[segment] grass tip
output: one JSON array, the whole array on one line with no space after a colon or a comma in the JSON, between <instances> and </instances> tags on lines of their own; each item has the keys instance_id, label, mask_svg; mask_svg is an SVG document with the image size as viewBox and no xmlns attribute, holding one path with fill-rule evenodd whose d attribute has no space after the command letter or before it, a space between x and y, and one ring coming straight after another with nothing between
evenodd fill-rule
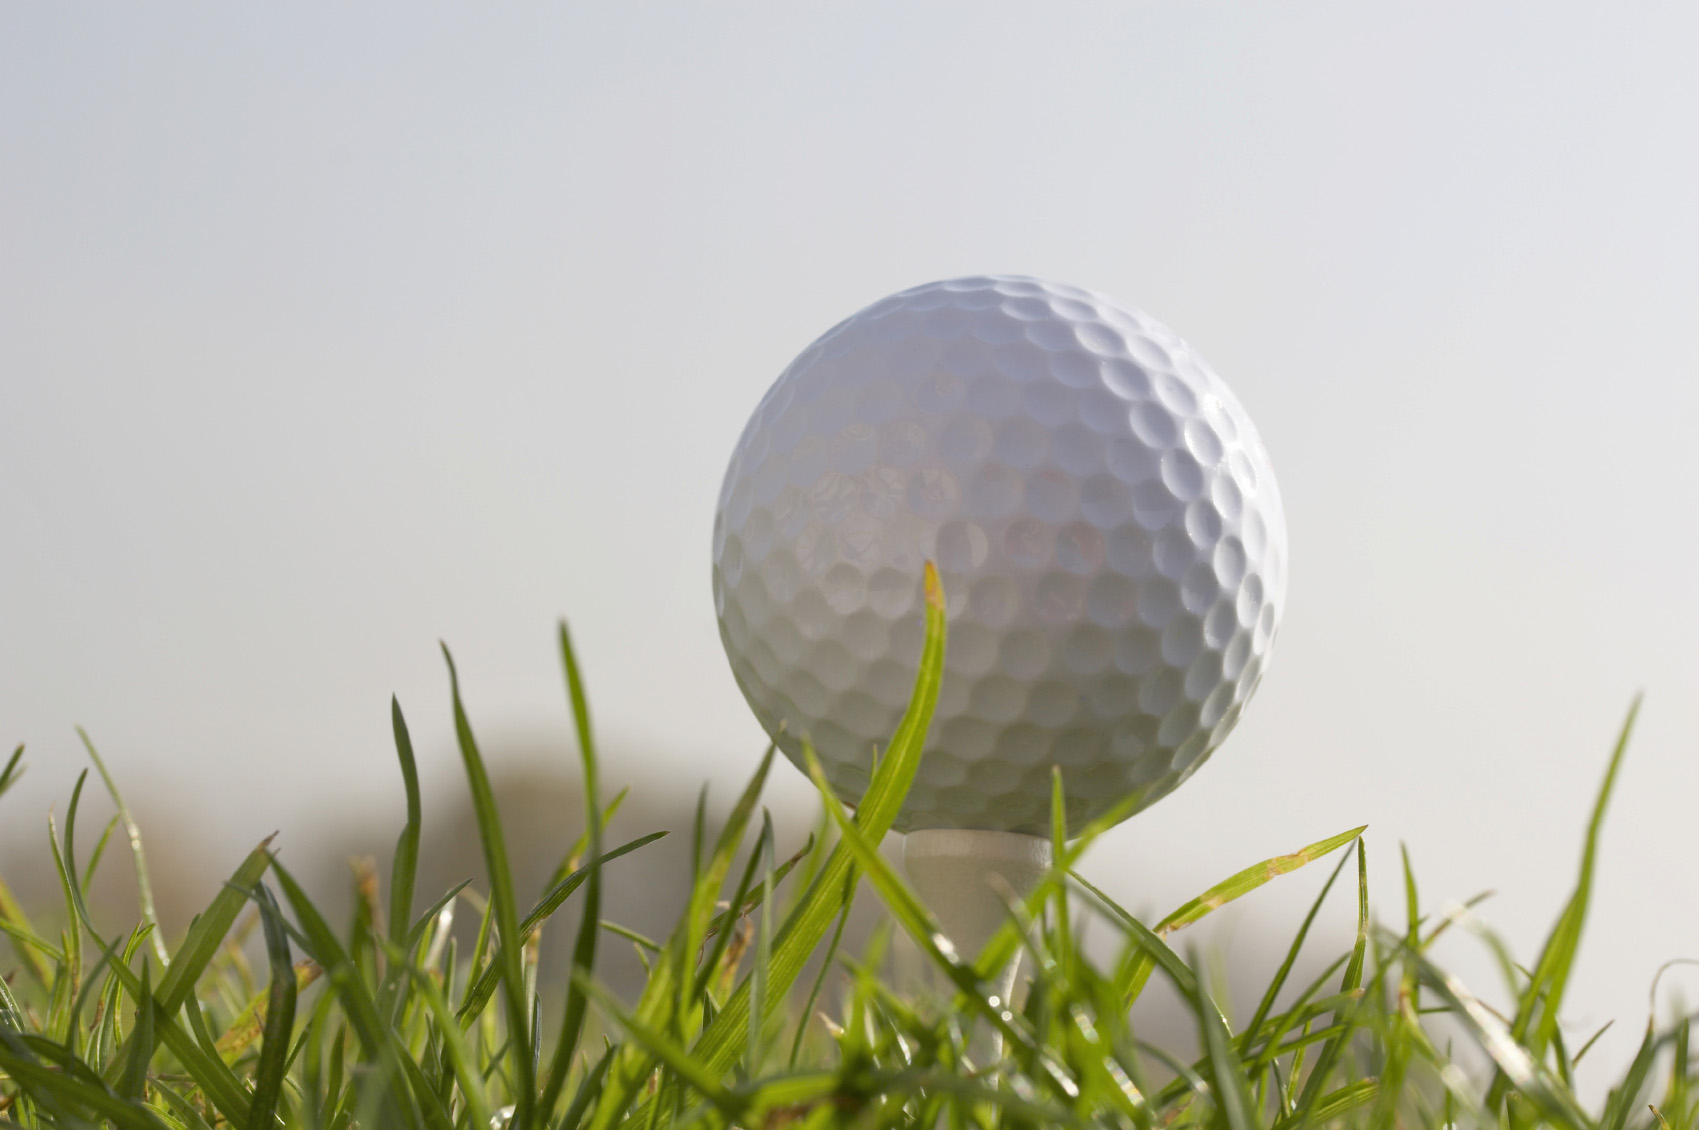
<instances>
[{"instance_id":1,"label":"grass tip","mask_svg":"<svg viewBox=\"0 0 1699 1130\"><path fill-rule=\"evenodd\" d=\"M938 611L943 611L945 607L943 588L935 563L928 559L924 566L924 587L925 599L929 607Z\"/></svg>"}]
</instances>

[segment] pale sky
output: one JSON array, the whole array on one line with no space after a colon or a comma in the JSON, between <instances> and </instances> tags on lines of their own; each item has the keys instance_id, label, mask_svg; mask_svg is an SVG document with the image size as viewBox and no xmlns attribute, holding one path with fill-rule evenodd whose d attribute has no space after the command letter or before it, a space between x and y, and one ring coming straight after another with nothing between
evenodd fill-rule
<instances>
[{"instance_id":1,"label":"pale sky","mask_svg":"<svg viewBox=\"0 0 1699 1130\"><path fill-rule=\"evenodd\" d=\"M1271 673L1235 735L1190 784L1098 845L1087 870L1159 913L1237 867L1367 822L1378 904L1398 916L1397 845L1407 842L1431 903L1499 889L1483 911L1530 960L1572 881L1589 800L1632 694L1648 697L1604 843L1595 912L1568 1014L1577 1027L1617 1016L1600 1063L1629 1055L1657 965L1699 951L1690 830L1699 784L1699 208L1699 10L1687 3L1075 3L589 4L553 11L427 6L4 6L0 26L0 744L30 743L31 779L0 807L0 824L38 820L81 768L72 725L89 726L123 780L181 780L180 816L234 846L374 797L399 807L386 700L400 694L433 777L455 773L438 639L454 646L479 730L566 737L553 619L571 618L603 730L656 760L609 772L741 781L765 744L721 655L708 586L709 530L721 473L745 418L788 360L838 319L885 294L940 277L1029 272L1089 287L1146 310L1189 339L1236 390L1270 448L1290 516L1291 590ZM1300 878L1242 910L1238 930L1295 924L1313 887ZM801 776L785 769L775 795L803 797Z\"/></svg>"}]
</instances>

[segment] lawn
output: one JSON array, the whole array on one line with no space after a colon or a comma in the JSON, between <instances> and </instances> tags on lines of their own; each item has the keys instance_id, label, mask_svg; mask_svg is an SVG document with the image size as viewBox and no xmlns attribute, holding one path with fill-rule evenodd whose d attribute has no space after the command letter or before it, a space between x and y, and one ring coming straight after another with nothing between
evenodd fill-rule
<instances>
[{"instance_id":1,"label":"lawn","mask_svg":"<svg viewBox=\"0 0 1699 1130\"><path fill-rule=\"evenodd\" d=\"M603 801L584 685L565 626L559 645L581 752L587 828L541 892L517 892L492 786L446 650L458 743L480 830L486 875L447 892L414 890L423 827L412 744L398 704L394 738L408 809L385 890L367 883L348 922L333 922L262 842L179 939L164 939L152 906L142 837L91 742L92 771L119 811L96 835L77 838L85 770L50 841L64 907L33 909L41 930L0 884L0 923L12 950L0 962L0 1125L167 1130L243 1127L600 1130L676 1127L1203 1127L1218 1128L1537 1126L1606 1130L1694 1125L1688 1019L1648 1030L1630 1066L1596 1110L1577 1098L1573 1071L1592 1041L1570 1048L1557 1024L1588 909L1599 830L1633 723L1632 710L1611 756L1585 838L1577 883L1535 961L1522 966L1465 909L1425 911L1406 860L1404 922L1372 922L1367 901L1369 854L1360 828L1251 865L1155 922L1139 921L1073 869L1116 812L1055 848L1055 868L980 955L957 955L880 846L915 775L941 677L946 628L935 590L912 701L853 814L825 787L817 831L799 851L781 850L760 802L772 749L716 835L699 815L691 836L692 896L669 936L654 941L601 918L605 864L667 833L605 843L604 826L621 797ZM1332 871L1245 1023L1232 1025L1201 957L1178 932L1236 898L1311 863ZM1463 926L1480 932L1497 956L1514 1011L1495 1012L1432 960L1434 939ZM1196 1016L1196 1044L1153 1047L1128 1019L1151 979L1167 980ZM1305 984L1293 978L1318 912L1330 896L1355 901L1356 942ZM129 848L141 903L131 924L96 920L84 895L97 869ZM598 978L598 956L614 940L639 946L649 975L635 1002L621 1002ZM898 989L885 974L888 945L900 930L935 969L938 991ZM578 921L568 969L540 969L537 930L568 906ZM856 896L881 902L886 921L854 955L841 942ZM1011 1009L985 988L1016 952L1024 954L1025 993ZM1085 918L1116 939L1110 959L1094 958L1080 940ZM0 796L22 771L21 746L0 771ZM477 933L454 936L455 912L477 916Z\"/></svg>"}]
</instances>

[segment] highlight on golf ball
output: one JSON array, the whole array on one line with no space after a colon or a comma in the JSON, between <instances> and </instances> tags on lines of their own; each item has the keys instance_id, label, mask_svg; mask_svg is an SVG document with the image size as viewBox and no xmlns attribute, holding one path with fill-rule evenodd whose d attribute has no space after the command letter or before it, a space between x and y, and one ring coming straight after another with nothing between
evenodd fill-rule
<instances>
[{"instance_id":1,"label":"highlight on golf ball","mask_svg":"<svg viewBox=\"0 0 1699 1130\"><path fill-rule=\"evenodd\" d=\"M946 594L949 632L944 679L917 778L896 829L959 828L1048 834L1052 766L1061 767L1069 835L1131 794L1142 809L1179 787L1230 733L1265 672L1285 599L1288 543L1281 498L1264 445L1240 402L1195 350L1151 317L1095 292L1029 277L987 276L933 282L881 299L825 332L782 373L755 409L733 453L716 508L712 579L721 635L737 682L763 727L798 765L806 734L836 791L851 804L865 791L877 752L896 729L912 690L923 637L922 572L928 558L938 565Z\"/></svg>"}]
</instances>

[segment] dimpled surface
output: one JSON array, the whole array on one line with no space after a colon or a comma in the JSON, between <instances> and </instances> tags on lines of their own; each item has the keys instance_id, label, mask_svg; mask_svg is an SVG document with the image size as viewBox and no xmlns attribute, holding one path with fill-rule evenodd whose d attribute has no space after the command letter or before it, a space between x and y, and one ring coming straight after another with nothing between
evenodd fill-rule
<instances>
[{"instance_id":1,"label":"dimpled surface","mask_svg":"<svg viewBox=\"0 0 1699 1130\"><path fill-rule=\"evenodd\" d=\"M737 682L763 726L798 765L803 735L811 740L835 789L852 804L866 788L876 752L896 729L912 689L923 637L922 564L935 560L946 592L949 631L945 674L921 766L896 828L972 828L1044 833L1050 828L1051 766L1061 767L1070 834L1131 793L1143 808L1175 789L1229 733L1264 673L1285 598L1287 546L1283 509L1265 449L1243 407L1199 355L1163 325L1100 294L1028 277L994 276L940 281L895 294L846 319L807 348L778 379L753 413L729 464L715 519L712 580L721 633Z\"/></svg>"}]
</instances>

